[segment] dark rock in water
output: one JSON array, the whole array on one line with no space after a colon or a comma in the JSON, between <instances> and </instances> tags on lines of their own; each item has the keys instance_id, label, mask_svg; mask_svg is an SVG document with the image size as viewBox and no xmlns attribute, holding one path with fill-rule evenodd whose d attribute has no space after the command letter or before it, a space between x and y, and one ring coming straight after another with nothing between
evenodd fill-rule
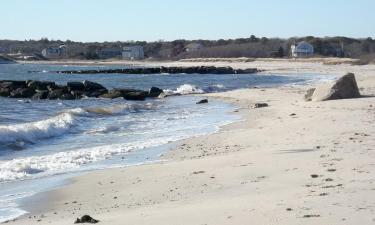
<instances>
[{"instance_id":1,"label":"dark rock in water","mask_svg":"<svg viewBox=\"0 0 375 225\"><path fill-rule=\"evenodd\" d=\"M9 97L11 92L12 91L8 88L0 88L0 96L3 97Z\"/></svg>"},{"instance_id":2,"label":"dark rock in water","mask_svg":"<svg viewBox=\"0 0 375 225\"><path fill-rule=\"evenodd\" d=\"M112 99L121 97L125 98L129 93L133 93L144 92L144 91L133 89L113 89L109 91L108 92L108 93L101 95L98 97L107 98L112 98ZM148 94L147 91L146 93ZM129 98L128 100L130 100Z\"/></svg>"},{"instance_id":3,"label":"dark rock in water","mask_svg":"<svg viewBox=\"0 0 375 225\"><path fill-rule=\"evenodd\" d=\"M142 91L138 91L134 92L130 92L125 94L124 99L129 100L144 101L146 98L148 94L148 92Z\"/></svg>"},{"instance_id":4,"label":"dark rock in water","mask_svg":"<svg viewBox=\"0 0 375 225\"><path fill-rule=\"evenodd\" d=\"M270 106L266 103L255 103L254 106L254 108L260 108L266 107Z\"/></svg>"},{"instance_id":5,"label":"dark rock in water","mask_svg":"<svg viewBox=\"0 0 375 225\"><path fill-rule=\"evenodd\" d=\"M36 90L48 90L49 85L51 87L53 87L57 85L53 82L45 81L29 81L27 84L28 87L33 89Z\"/></svg>"},{"instance_id":6,"label":"dark rock in water","mask_svg":"<svg viewBox=\"0 0 375 225\"><path fill-rule=\"evenodd\" d=\"M322 101L339 99L356 98L360 97L361 96L359 91L355 77L353 73L348 73L340 78L336 81L335 82L318 86L311 97L312 101Z\"/></svg>"},{"instance_id":7,"label":"dark rock in water","mask_svg":"<svg viewBox=\"0 0 375 225\"><path fill-rule=\"evenodd\" d=\"M34 89L30 88L19 88L15 90L10 93L10 97L15 98L30 98L36 93Z\"/></svg>"},{"instance_id":8,"label":"dark rock in water","mask_svg":"<svg viewBox=\"0 0 375 225\"><path fill-rule=\"evenodd\" d=\"M47 97L47 98L51 100L60 99L63 94L64 94L64 90L62 89L57 89L50 91Z\"/></svg>"},{"instance_id":9,"label":"dark rock in water","mask_svg":"<svg viewBox=\"0 0 375 225\"><path fill-rule=\"evenodd\" d=\"M156 87L152 87L149 91L148 95L149 97L153 97L155 98L161 96L159 95L165 92L161 89Z\"/></svg>"},{"instance_id":10,"label":"dark rock in water","mask_svg":"<svg viewBox=\"0 0 375 225\"><path fill-rule=\"evenodd\" d=\"M80 218L77 218L75 222L74 222L75 224L82 223L90 223L94 224L99 222L99 220L97 220L88 215L85 215Z\"/></svg>"},{"instance_id":11,"label":"dark rock in water","mask_svg":"<svg viewBox=\"0 0 375 225\"><path fill-rule=\"evenodd\" d=\"M97 98L102 95L104 95L108 93L108 90L106 89L99 89L101 90L91 91L85 91L84 96L88 97Z\"/></svg>"},{"instance_id":12,"label":"dark rock in water","mask_svg":"<svg viewBox=\"0 0 375 225\"><path fill-rule=\"evenodd\" d=\"M38 92L34 94L31 98L35 100L40 100L47 99L49 92L47 91L36 91Z\"/></svg>"},{"instance_id":13,"label":"dark rock in water","mask_svg":"<svg viewBox=\"0 0 375 225\"><path fill-rule=\"evenodd\" d=\"M0 87L3 88L7 88L11 90L15 90L21 88L25 88L27 87L26 82L27 81L12 81L6 80L8 81L1 81L0 83Z\"/></svg>"},{"instance_id":14,"label":"dark rock in water","mask_svg":"<svg viewBox=\"0 0 375 225\"><path fill-rule=\"evenodd\" d=\"M208 103L208 99L204 99L199 101L195 104L203 104Z\"/></svg>"},{"instance_id":15,"label":"dark rock in water","mask_svg":"<svg viewBox=\"0 0 375 225\"><path fill-rule=\"evenodd\" d=\"M74 96L75 99L81 99L83 96L84 95L87 93L83 91L72 91L69 93L73 96Z\"/></svg>"},{"instance_id":16,"label":"dark rock in water","mask_svg":"<svg viewBox=\"0 0 375 225\"><path fill-rule=\"evenodd\" d=\"M67 82L67 87L69 91L84 91L85 89L85 85L83 83L79 82Z\"/></svg>"},{"instance_id":17,"label":"dark rock in water","mask_svg":"<svg viewBox=\"0 0 375 225\"><path fill-rule=\"evenodd\" d=\"M242 70L235 70L230 67L225 67L203 66L199 66L195 67L160 67L138 68L115 69L97 70L87 70L65 71L56 71L57 73L70 74L94 74L103 73L110 74L108 73L129 74L157 74L161 73L178 74L184 73L189 74L245 74L255 73L259 71L255 68L251 68Z\"/></svg>"},{"instance_id":18,"label":"dark rock in water","mask_svg":"<svg viewBox=\"0 0 375 225\"><path fill-rule=\"evenodd\" d=\"M95 91L107 89L105 87L98 83L93 82L86 80L82 82L84 86L84 90L87 91Z\"/></svg>"},{"instance_id":19,"label":"dark rock in water","mask_svg":"<svg viewBox=\"0 0 375 225\"><path fill-rule=\"evenodd\" d=\"M116 98L123 97L123 92L122 94L121 90L115 89L108 91L108 93L103 94L98 97L105 98L109 98L113 99Z\"/></svg>"},{"instance_id":20,"label":"dark rock in water","mask_svg":"<svg viewBox=\"0 0 375 225\"><path fill-rule=\"evenodd\" d=\"M245 69L239 69L235 71L237 75L238 74L250 74L257 73L258 71L258 69L254 68L249 68Z\"/></svg>"},{"instance_id":21,"label":"dark rock in water","mask_svg":"<svg viewBox=\"0 0 375 225\"><path fill-rule=\"evenodd\" d=\"M76 99L76 97L69 93L64 93L64 95L63 93L59 99L62 100L72 100Z\"/></svg>"}]
</instances>

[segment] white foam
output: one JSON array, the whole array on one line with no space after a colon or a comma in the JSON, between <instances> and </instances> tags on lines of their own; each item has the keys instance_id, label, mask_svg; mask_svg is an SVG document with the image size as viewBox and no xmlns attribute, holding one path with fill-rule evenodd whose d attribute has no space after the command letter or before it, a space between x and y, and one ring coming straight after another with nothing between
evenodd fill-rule
<instances>
[{"instance_id":1,"label":"white foam","mask_svg":"<svg viewBox=\"0 0 375 225\"><path fill-rule=\"evenodd\" d=\"M61 152L48 155L19 158L8 161L0 161L0 182L24 179L34 174L40 173L44 173L47 175L56 174L78 169L83 165L111 158L115 155L122 154L135 150L156 146L168 143L172 141L180 140L180 137L169 137L167 138L157 138L146 141L142 141L129 143L109 145L95 147L84 149L78 149L73 151Z\"/></svg>"},{"instance_id":2,"label":"white foam","mask_svg":"<svg viewBox=\"0 0 375 225\"><path fill-rule=\"evenodd\" d=\"M204 93L204 91L196 86L194 85L188 84L184 84L180 86L175 90L172 90L168 89L163 91L168 95L179 95L196 94L200 94Z\"/></svg>"}]
</instances>

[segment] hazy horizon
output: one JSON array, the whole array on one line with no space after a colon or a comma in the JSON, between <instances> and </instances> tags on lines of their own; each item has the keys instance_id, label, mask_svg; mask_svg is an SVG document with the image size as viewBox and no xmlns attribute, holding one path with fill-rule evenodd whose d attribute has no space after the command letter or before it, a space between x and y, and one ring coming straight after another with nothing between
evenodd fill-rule
<instances>
[{"instance_id":1,"label":"hazy horizon","mask_svg":"<svg viewBox=\"0 0 375 225\"><path fill-rule=\"evenodd\" d=\"M44 0L13 0L2 2L2 7L5 9L2 16L6 23L2 24L2 33L0 39L17 40L38 40L42 38L57 40L69 40L81 42L130 41L156 41L161 39L168 41L180 39L194 40L201 39L210 40L244 38L254 35L258 37L277 38L303 37L307 36L324 37L342 36L356 38L374 37L375 27L373 23L375 16L372 11L375 6L375 1L367 0L361 0L354 2L350 0L341 0L305 2L296 4L293 0L280 1L272 0L257 1L253 0L235 0L228 2L218 2L213 0L201 1L196 0L186 1L176 1L168 0L160 1L150 0L130 1L110 0L104 1L90 0L55 2Z\"/></svg>"}]
</instances>

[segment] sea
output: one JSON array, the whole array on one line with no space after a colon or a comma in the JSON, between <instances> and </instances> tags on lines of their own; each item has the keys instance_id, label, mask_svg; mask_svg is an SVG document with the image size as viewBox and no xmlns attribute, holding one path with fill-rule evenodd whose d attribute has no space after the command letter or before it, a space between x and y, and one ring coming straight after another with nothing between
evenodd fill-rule
<instances>
[{"instance_id":1,"label":"sea","mask_svg":"<svg viewBox=\"0 0 375 225\"><path fill-rule=\"evenodd\" d=\"M223 75L207 74L203 75L195 74L83 74L60 74L53 72L64 70L119 69L125 66L83 66L61 65L19 64L1 64L0 69L0 80L38 80L53 81L59 84L64 84L68 81L79 81L88 80L100 83L109 89L116 88L131 88L147 90L154 86L163 89L166 93L179 95L160 99L149 99L145 101L127 101L123 99L99 99L89 98L78 100L39 100L0 98L0 223L19 217L27 212L22 206L22 202L27 202L35 194L53 189L65 184L68 179L88 171L117 167L123 167L159 161L161 155L170 149L176 141L217 132L221 126L240 120L238 115L233 114L236 106L222 101L211 99L208 104L195 104L204 97L198 94L229 91L237 89L257 87L262 88L289 85L301 85L335 78L319 74L285 74L279 75L265 74L237 74Z\"/></svg>"}]
</instances>

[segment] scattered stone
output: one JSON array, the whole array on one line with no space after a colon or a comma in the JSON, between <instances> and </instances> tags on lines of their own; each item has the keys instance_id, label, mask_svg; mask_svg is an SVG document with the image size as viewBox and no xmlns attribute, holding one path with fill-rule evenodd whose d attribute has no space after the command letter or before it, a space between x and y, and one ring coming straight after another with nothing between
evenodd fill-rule
<instances>
[{"instance_id":1,"label":"scattered stone","mask_svg":"<svg viewBox=\"0 0 375 225\"><path fill-rule=\"evenodd\" d=\"M266 107L270 106L266 103L255 103L253 107L254 108L260 108Z\"/></svg>"},{"instance_id":2,"label":"scattered stone","mask_svg":"<svg viewBox=\"0 0 375 225\"><path fill-rule=\"evenodd\" d=\"M326 171L331 172L335 172L337 170L335 169L329 169Z\"/></svg>"},{"instance_id":3,"label":"scattered stone","mask_svg":"<svg viewBox=\"0 0 375 225\"><path fill-rule=\"evenodd\" d=\"M206 172L204 171L196 171L192 173L196 175L197 174L201 174Z\"/></svg>"},{"instance_id":4,"label":"scattered stone","mask_svg":"<svg viewBox=\"0 0 375 225\"><path fill-rule=\"evenodd\" d=\"M336 81L332 83L324 84L316 88L316 89L311 97L312 101L322 101L339 99L356 98L360 97L361 96L359 91L355 77L353 73L348 73L340 78Z\"/></svg>"},{"instance_id":5,"label":"scattered stone","mask_svg":"<svg viewBox=\"0 0 375 225\"><path fill-rule=\"evenodd\" d=\"M320 176L316 174L312 174L311 176L310 174L311 178L318 178Z\"/></svg>"},{"instance_id":6,"label":"scattered stone","mask_svg":"<svg viewBox=\"0 0 375 225\"><path fill-rule=\"evenodd\" d=\"M286 208L286 211L292 211L294 209L290 208Z\"/></svg>"},{"instance_id":7,"label":"scattered stone","mask_svg":"<svg viewBox=\"0 0 375 225\"><path fill-rule=\"evenodd\" d=\"M208 103L208 99L204 99L199 101L195 104L203 104Z\"/></svg>"},{"instance_id":8,"label":"scattered stone","mask_svg":"<svg viewBox=\"0 0 375 225\"><path fill-rule=\"evenodd\" d=\"M303 218L309 218L316 217L320 217L320 215L304 215Z\"/></svg>"},{"instance_id":9,"label":"scattered stone","mask_svg":"<svg viewBox=\"0 0 375 225\"><path fill-rule=\"evenodd\" d=\"M293 113L288 116L297 116L295 115L297 114Z\"/></svg>"},{"instance_id":10,"label":"scattered stone","mask_svg":"<svg viewBox=\"0 0 375 225\"><path fill-rule=\"evenodd\" d=\"M75 224L82 223L90 223L94 224L99 222L99 220L97 220L88 215L85 215L80 218L77 218L75 222L74 222Z\"/></svg>"}]
</instances>

